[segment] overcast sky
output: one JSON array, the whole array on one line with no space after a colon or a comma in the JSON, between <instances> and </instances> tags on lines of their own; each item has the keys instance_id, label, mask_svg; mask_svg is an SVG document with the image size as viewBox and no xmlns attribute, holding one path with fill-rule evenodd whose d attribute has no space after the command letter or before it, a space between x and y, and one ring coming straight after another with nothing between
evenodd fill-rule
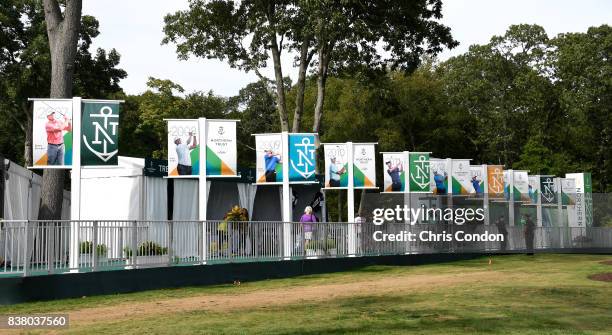
<instances>
[{"instance_id":1,"label":"overcast sky","mask_svg":"<svg viewBox=\"0 0 612 335\"><path fill-rule=\"evenodd\" d=\"M101 47L106 49L115 48L121 55L121 62L119 67L127 71L128 77L121 81L121 85L128 94L139 94L145 90L147 78L151 76L163 79L169 79L181 85L189 92L198 90L203 91L213 90L217 94L227 96L235 95L244 85L257 80L255 75L237 70L220 61L194 58L184 61L177 59L173 45L159 45L162 39L163 18L166 14L187 8L188 0L84 0L82 13L95 16L100 22L100 34L94 41L94 48ZM445 0L443 7L443 23L450 27L454 38L460 42L460 46L452 50L447 50L440 55L441 60L465 52L471 44L486 44L491 36L503 34L509 25L523 23L538 24L544 27L550 37L563 32L585 32L588 27L612 23L612 1L604 0L508 0L504 1L486 0ZM291 57L285 57L284 62L284 69L290 70L288 74L295 80L295 70L291 69ZM273 76L270 68L266 73Z\"/></svg>"}]
</instances>

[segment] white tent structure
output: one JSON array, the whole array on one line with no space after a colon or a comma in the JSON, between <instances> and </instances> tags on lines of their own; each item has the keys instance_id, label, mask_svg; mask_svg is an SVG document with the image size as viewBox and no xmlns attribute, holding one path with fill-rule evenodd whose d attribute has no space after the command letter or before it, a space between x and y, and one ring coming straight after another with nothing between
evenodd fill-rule
<instances>
[{"instance_id":1,"label":"white tent structure","mask_svg":"<svg viewBox=\"0 0 612 335\"><path fill-rule=\"evenodd\" d=\"M4 205L4 220L37 220L40 207L42 178L43 177L9 160L5 160L5 167L7 167L5 175ZM69 219L70 213L70 192L64 190L62 212L61 219L65 220Z\"/></svg>"},{"instance_id":2,"label":"white tent structure","mask_svg":"<svg viewBox=\"0 0 612 335\"><path fill-rule=\"evenodd\" d=\"M117 166L108 167L82 168L81 177L81 220L167 220L167 180L162 178L148 177L143 175L144 159L120 156Z\"/></svg>"}]
</instances>

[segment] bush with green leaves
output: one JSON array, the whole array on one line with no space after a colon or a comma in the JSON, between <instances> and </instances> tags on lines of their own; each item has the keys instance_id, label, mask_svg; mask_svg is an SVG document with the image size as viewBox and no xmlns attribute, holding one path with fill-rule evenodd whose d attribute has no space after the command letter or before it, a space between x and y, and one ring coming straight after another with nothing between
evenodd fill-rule
<instances>
[{"instance_id":1,"label":"bush with green leaves","mask_svg":"<svg viewBox=\"0 0 612 335\"><path fill-rule=\"evenodd\" d=\"M92 254L94 248L93 247L93 242L91 241L84 241L79 244L79 253L81 254L85 254L87 255ZM107 245L103 244L98 244L96 247L96 254L99 256L106 256L108 251Z\"/></svg>"},{"instance_id":2,"label":"bush with green leaves","mask_svg":"<svg viewBox=\"0 0 612 335\"><path fill-rule=\"evenodd\" d=\"M168 255L168 248L160 245L152 241L144 241L138 246L136 256L151 256ZM128 247L125 247L124 250L126 257L132 257L132 249Z\"/></svg>"}]
</instances>

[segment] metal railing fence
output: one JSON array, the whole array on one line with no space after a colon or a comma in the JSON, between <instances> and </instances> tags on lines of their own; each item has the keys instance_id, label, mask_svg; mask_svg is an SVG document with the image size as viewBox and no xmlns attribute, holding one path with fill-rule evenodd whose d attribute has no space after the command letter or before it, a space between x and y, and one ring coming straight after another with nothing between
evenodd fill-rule
<instances>
[{"instance_id":1,"label":"metal railing fence","mask_svg":"<svg viewBox=\"0 0 612 335\"><path fill-rule=\"evenodd\" d=\"M527 232L524 226L468 225L384 223L383 225L346 223L249 222L199 221L123 221L94 220L90 221L0 221L0 276L53 274L74 271L95 271L170 266L317 258L439 253L456 253L479 252L496 253L574 249L612 249L612 228L587 227L581 228L555 227L539 227ZM480 237L485 241L458 241L455 235ZM487 241L485 237L503 236L503 241Z\"/></svg>"}]
</instances>

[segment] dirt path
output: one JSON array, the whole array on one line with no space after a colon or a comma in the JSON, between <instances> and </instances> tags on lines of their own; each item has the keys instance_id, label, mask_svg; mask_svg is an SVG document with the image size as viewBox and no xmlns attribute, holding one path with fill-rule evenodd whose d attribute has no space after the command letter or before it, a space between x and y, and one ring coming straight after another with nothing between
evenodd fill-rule
<instances>
[{"instance_id":1,"label":"dirt path","mask_svg":"<svg viewBox=\"0 0 612 335\"><path fill-rule=\"evenodd\" d=\"M420 275L409 274L393 277L383 277L375 281L371 279L342 283L309 285L278 289L267 289L243 293L239 293L239 287L236 294L201 295L185 298L178 298L131 303L126 303L113 306L88 308L69 312L71 327L87 325L100 322L118 321L126 319L143 318L164 314L168 314L199 310L207 310L217 312L238 309L267 307L298 303L304 301L310 302L366 295L382 295L393 292L402 291L412 291L429 287L445 287L468 283L476 284L495 281L503 277L507 280L509 274L492 271L479 271L460 274Z\"/></svg>"}]
</instances>

